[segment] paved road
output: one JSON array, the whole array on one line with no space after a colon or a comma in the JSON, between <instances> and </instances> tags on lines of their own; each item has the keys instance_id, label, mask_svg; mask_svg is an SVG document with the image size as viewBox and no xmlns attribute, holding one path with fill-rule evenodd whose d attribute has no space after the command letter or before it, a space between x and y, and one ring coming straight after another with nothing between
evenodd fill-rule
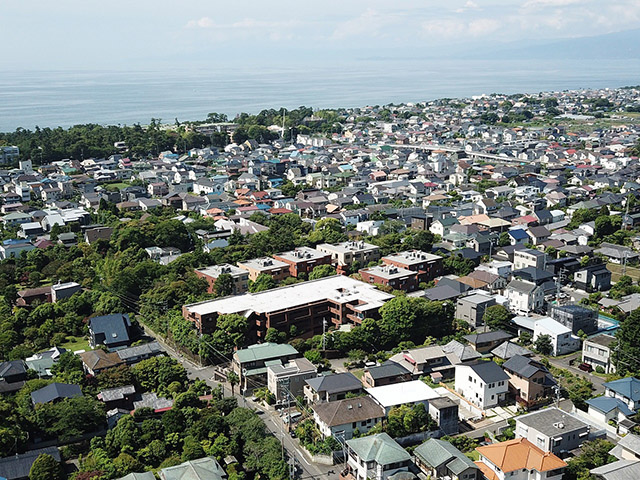
<instances>
[{"instance_id":1,"label":"paved road","mask_svg":"<svg viewBox=\"0 0 640 480\"><path fill-rule=\"evenodd\" d=\"M288 459L295 458L297 479L337 479L340 465L328 466L313 463L305 451L301 449L298 440L290 437L277 412L254 402L238 393L236 388L235 396L240 406L244 406L258 411L268 430L282 443ZM152 331L145 329L146 333L156 339L169 355L181 363L185 369L189 378L193 380L199 379L205 381L209 387L215 388L221 385L226 395L232 395L230 386L212 379L215 368L210 366L203 367L193 362L188 358L178 352L167 344L160 338L154 336ZM336 472L330 475L330 471Z\"/></svg>"}]
</instances>

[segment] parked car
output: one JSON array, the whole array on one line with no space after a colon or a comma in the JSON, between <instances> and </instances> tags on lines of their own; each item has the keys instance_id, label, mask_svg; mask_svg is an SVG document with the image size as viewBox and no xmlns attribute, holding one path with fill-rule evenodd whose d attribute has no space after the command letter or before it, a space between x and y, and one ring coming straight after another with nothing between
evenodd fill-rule
<instances>
[{"instance_id":1,"label":"parked car","mask_svg":"<svg viewBox=\"0 0 640 480\"><path fill-rule=\"evenodd\" d=\"M593 367L588 363L582 363L577 367L581 370L587 372L591 372L593 371Z\"/></svg>"}]
</instances>

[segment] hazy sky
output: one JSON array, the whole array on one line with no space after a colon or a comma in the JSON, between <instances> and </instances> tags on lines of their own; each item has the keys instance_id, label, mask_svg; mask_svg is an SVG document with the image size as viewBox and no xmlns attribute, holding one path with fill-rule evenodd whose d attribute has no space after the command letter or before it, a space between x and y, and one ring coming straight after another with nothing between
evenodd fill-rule
<instances>
[{"instance_id":1,"label":"hazy sky","mask_svg":"<svg viewBox=\"0 0 640 480\"><path fill-rule=\"evenodd\" d=\"M640 0L384 0L270 0L179 0L110 0L100 2L93 0L0 0L0 69L45 69L58 68L143 69L189 65L216 66L217 62L234 62L247 66L262 66L274 61L284 64L315 59L322 61L359 59L377 56L427 56L433 53L454 52L506 44L595 35L637 28L640 24Z\"/></svg>"}]
</instances>

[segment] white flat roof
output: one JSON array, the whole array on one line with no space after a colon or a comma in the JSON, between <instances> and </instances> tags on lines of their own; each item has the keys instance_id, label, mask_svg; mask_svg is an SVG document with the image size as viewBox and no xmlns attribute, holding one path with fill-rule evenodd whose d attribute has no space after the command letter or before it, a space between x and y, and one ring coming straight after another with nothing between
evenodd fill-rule
<instances>
[{"instance_id":1,"label":"white flat roof","mask_svg":"<svg viewBox=\"0 0 640 480\"><path fill-rule=\"evenodd\" d=\"M311 260L315 260L326 257L329 255L312 248L308 247L299 247L294 250L286 252L276 254L276 256L295 263Z\"/></svg>"},{"instance_id":2,"label":"white flat roof","mask_svg":"<svg viewBox=\"0 0 640 480\"><path fill-rule=\"evenodd\" d=\"M381 266L375 266L370 268L362 269L370 274L389 280L394 279L399 279L404 278L408 276L413 276L417 273L410 270L399 267L388 265L383 265Z\"/></svg>"},{"instance_id":3,"label":"white flat roof","mask_svg":"<svg viewBox=\"0 0 640 480\"><path fill-rule=\"evenodd\" d=\"M336 244L329 244L325 243L317 245L316 247L319 251L324 252L336 252L340 253L353 252L361 252L378 250L380 248L378 246L361 241L349 241Z\"/></svg>"},{"instance_id":4,"label":"white flat roof","mask_svg":"<svg viewBox=\"0 0 640 480\"><path fill-rule=\"evenodd\" d=\"M279 268L284 268L288 269L289 265L286 263L275 259L271 257L262 257L259 258L248 260L244 262L238 262L238 267L241 268L246 267L246 269L259 270L257 271L267 270L271 270Z\"/></svg>"},{"instance_id":5,"label":"white flat roof","mask_svg":"<svg viewBox=\"0 0 640 480\"><path fill-rule=\"evenodd\" d=\"M223 264L197 269L196 271L211 277L216 278L225 273L234 276L245 275L247 274L246 270L240 268L233 265L227 264Z\"/></svg>"},{"instance_id":6,"label":"white flat roof","mask_svg":"<svg viewBox=\"0 0 640 480\"><path fill-rule=\"evenodd\" d=\"M364 304L381 305L394 296L379 290L372 285L341 275L337 275L316 280L304 282L261 292L228 297L184 306L188 311L200 315L206 315L214 313L225 314L247 312L273 312L306 304L330 299L338 303L362 302Z\"/></svg>"},{"instance_id":7,"label":"white flat roof","mask_svg":"<svg viewBox=\"0 0 640 480\"><path fill-rule=\"evenodd\" d=\"M367 393L376 400L379 404L385 408L391 407L408 403L417 403L441 397L433 389L420 380L405 382L366 389Z\"/></svg>"},{"instance_id":8,"label":"white flat roof","mask_svg":"<svg viewBox=\"0 0 640 480\"><path fill-rule=\"evenodd\" d=\"M549 317L543 317L535 322L535 328L542 328L556 335L559 335L571 332L571 329L565 326L559 322Z\"/></svg>"},{"instance_id":9,"label":"white flat roof","mask_svg":"<svg viewBox=\"0 0 640 480\"><path fill-rule=\"evenodd\" d=\"M386 259L394 261L408 265L411 265L427 261L432 261L442 259L440 256L417 250L413 250L411 251L406 251L400 252L396 254L385 256L382 260Z\"/></svg>"}]
</instances>

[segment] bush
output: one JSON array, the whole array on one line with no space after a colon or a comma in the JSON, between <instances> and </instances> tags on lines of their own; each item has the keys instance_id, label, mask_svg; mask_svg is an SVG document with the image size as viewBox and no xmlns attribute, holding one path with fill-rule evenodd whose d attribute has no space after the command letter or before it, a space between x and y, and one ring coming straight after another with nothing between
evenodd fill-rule
<instances>
[{"instance_id":1,"label":"bush","mask_svg":"<svg viewBox=\"0 0 640 480\"><path fill-rule=\"evenodd\" d=\"M602 366L598 365L595 369L596 373L603 374L605 373L605 369Z\"/></svg>"}]
</instances>

